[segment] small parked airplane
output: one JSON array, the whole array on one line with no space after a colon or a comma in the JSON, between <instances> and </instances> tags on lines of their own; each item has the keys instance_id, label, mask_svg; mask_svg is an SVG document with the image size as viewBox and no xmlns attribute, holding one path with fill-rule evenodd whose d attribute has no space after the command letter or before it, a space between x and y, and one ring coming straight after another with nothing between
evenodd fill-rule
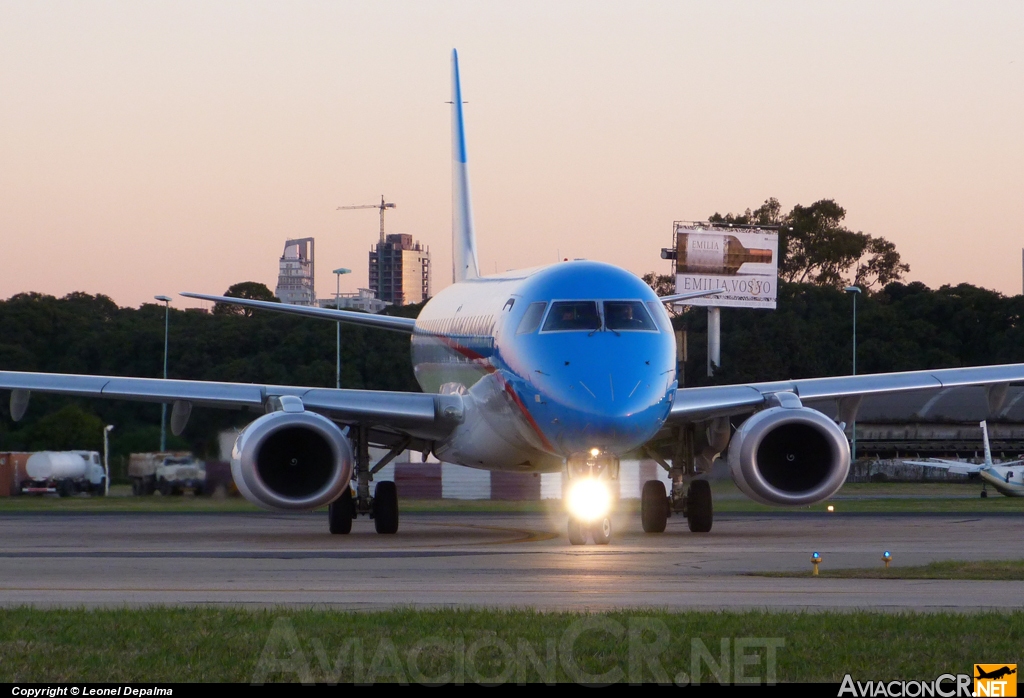
<instances>
[{"instance_id":1,"label":"small parked airplane","mask_svg":"<svg viewBox=\"0 0 1024 698\"><path fill-rule=\"evenodd\" d=\"M1006 496L1024 496L1024 460L1019 460L995 464L992 457L986 420L979 423L983 433L984 461L981 465L962 461L935 459L916 461L903 461L912 464L944 469L953 474L978 474L983 482L981 497L987 497L986 485L991 484L997 491Z\"/></svg>"}]
</instances>

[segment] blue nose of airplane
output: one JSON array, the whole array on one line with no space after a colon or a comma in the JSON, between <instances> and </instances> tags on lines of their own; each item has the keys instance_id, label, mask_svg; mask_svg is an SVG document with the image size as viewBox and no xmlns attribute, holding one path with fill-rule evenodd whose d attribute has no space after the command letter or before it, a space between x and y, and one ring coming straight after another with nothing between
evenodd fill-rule
<instances>
[{"instance_id":1,"label":"blue nose of airplane","mask_svg":"<svg viewBox=\"0 0 1024 698\"><path fill-rule=\"evenodd\" d=\"M674 367L657 341L657 336L629 336L625 333L598 332L589 336L585 334L564 335L556 340L558 347L548 347L551 359L546 367L535 372L532 386L537 392L528 404L532 414L552 445L565 456L596 448L615 454L623 454L642 445L658 431L667 416L675 383Z\"/></svg>"}]
</instances>

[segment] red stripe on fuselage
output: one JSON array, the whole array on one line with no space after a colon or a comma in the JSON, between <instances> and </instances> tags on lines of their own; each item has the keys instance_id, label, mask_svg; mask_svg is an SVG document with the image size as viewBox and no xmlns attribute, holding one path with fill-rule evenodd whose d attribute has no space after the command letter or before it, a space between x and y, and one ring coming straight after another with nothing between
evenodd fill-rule
<instances>
[{"instance_id":1,"label":"red stripe on fuselage","mask_svg":"<svg viewBox=\"0 0 1024 698\"><path fill-rule=\"evenodd\" d=\"M458 343L448 336L432 334L426 335L439 340L448 347L472 361L488 373L496 374L506 392L540 439L544 448L553 453L555 449L546 437L524 403L512 387L495 367L487 359L477 352Z\"/></svg>"}]
</instances>

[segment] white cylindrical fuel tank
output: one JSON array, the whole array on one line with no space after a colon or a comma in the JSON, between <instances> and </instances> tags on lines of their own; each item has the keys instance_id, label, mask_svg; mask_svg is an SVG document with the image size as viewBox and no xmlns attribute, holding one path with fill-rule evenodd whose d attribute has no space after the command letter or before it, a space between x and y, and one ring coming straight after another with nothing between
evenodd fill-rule
<instances>
[{"instance_id":1,"label":"white cylindrical fuel tank","mask_svg":"<svg viewBox=\"0 0 1024 698\"><path fill-rule=\"evenodd\" d=\"M45 451L32 454L28 459L26 465L26 471L30 479L37 481L73 479L79 479L85 477L88 471L88 463L82 456L75 453L63 452L51 452Z\"/></svg>"}]
</instances>

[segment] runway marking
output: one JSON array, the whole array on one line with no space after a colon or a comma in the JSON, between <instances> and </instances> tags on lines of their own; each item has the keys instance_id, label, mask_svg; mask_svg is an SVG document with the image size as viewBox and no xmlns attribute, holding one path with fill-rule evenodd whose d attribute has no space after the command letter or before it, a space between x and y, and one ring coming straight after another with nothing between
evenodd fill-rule
<instances>
[{"instance_id":1,"label":"runway marking","mask_svg":"<svg viewBox=\"0 0 1024 698\"><path fill-rule=\"evenodd\" d=\"M434 526L479 529L517 534L521 537L509 540L489 541L481 543L474 543L469 545L500 545L516 543L537 542L558 538L559 534L547 531L535 531L527 529L523 529L476 524L435 523Z\"/></svg>"},{"instance_id":2,"label":"runway marking","mask_svg":"<svg viewBox=\"0 0 1024 698\"><path fill-rule=\"evenodd\" d=\"M246 588L201 587L197 588L167 587L0 587L0 592L26 592L41 593L64 592L121 593L161 593L210 594L214 593L251 594L267 593L282 594L330 593L347 595L392 593L400 595L408 593L410 589L371 587L315 588L272 587ZM802 595L807 594L814 596L821 594L845 596L892 596L892 588L888 585L878 585L876 589L816 589L800 586L771 589L757 586L728 587L726 593L753 593L764 596ZM630 594L643 593L671 596L677 598L708 595L709 589L680 590L666 590L663 585L635 585L630 588ZM574 589L574 594L592 596L622 595L616 579L608 579L609 588L584 588ZM530 587L517 587L506 589L509 594L548 594L560 590L550 586L534 586L537 582L532 582ZM447 593L451 591L450 585L423 586L417 584L413 590L417 593ZM490 586L477 589L460 589L460 594L465 596L486 595L494 594L494 589ZM981 582L1006 581L1012 580L906 580L932 582L926 586L943 586L950 581L970 581ZM933 590L942 593L943 589Z\"/></svg>"},{"instance_id":3,"label":"runway marking","mask_svg":"<svg viewBox=\"0 0 1024 698\"><path fill-rule=\"evenodd\" d=\"M200 559L205 558L220 559L378 559L424 557L451 557L470 556L487 554L479 551L400 550L390 551L339 551L335 550L315 551L253 551L57 551L51 552L35 551L13 552L0 552L0 559L14 558L33 559L60 558L140 558L144 559L175 558ZM510 552L501 554L516 554Z\"/></svg>"}]
</instances>

